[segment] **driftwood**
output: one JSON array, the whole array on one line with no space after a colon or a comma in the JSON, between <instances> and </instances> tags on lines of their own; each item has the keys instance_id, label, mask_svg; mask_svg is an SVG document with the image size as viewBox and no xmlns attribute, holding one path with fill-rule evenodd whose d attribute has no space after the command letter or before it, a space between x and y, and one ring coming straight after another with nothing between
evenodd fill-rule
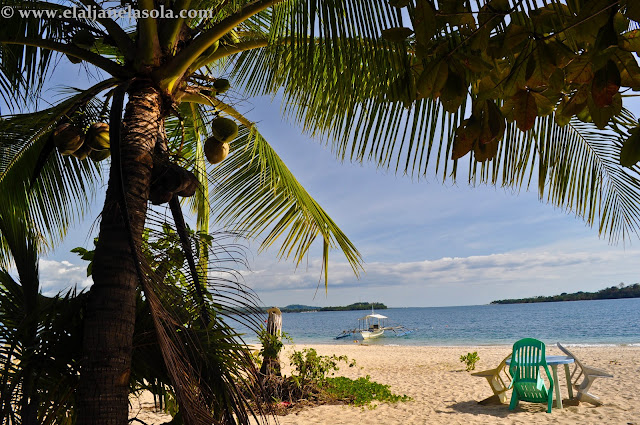
<instances>
[{"instance_id":1,"label":"driftwood","mask_svg":"<svg viewBox=\"0 0 640 425\"><path fill-rule=\"evenodd\" d=\"M282 325L282 314L279 308L273 307L267 311L268 313L267 327L266 329L268 334L273 336L273 342L275 346L269 348L273 349L265 349L260 374L269 376L272 375L281 376L281 369L279 357L279 352L281 347Z\"/></svg>"}]
</instances>

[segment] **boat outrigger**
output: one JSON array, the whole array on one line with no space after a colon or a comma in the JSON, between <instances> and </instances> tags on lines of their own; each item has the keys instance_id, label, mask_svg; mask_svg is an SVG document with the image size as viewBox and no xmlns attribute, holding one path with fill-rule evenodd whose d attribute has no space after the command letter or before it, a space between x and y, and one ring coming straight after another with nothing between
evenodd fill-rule
<instances>
[{"instance_id":1,"label":"boat outrigger","mask_svg":"<svg viewBox=\"0 0 640 425\"><path fill-rule=\"evenodd\" d=\"M335 337L335 339L340 339L360 334L363 339L370 339L379 337L384 335L385 331L392 331L397 336L404 336L409 334L414 331L401 325L395 326L388 326L387 321L388 317L375 313L372 308L372 313L358 319L358 328L350 330L344 330L342 333Z\"/></svg>"}]
</instances>

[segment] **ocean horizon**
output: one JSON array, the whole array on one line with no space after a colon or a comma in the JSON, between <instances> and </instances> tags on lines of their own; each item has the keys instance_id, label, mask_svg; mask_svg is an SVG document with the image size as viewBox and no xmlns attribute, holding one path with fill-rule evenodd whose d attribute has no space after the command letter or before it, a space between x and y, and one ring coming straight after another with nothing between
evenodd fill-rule
<instances>
[{"instance_id":1,"label":"ocean horizon","mask_svg":"<svg viewBox=\"0 0 640 425\"><path fill-rule=\"evenodd\" d=\"M541 340L549 345L559 342L572 346L613 346L617 345L640 346L640 298L626 299L575 301L520 304L495 304L468 306L434 307L411 307L389 308L376 312L388 317L388 325L402 325L414 331L410 335L398 337L387 331L383 337L367 340L365 344L376 345L440 346L510 345L521 338L532 337ZM354 338L334 339L338 334L357 327L357 319L366 315L367 311L319 311L299 313L283 313L283 331L291 337L294 344L354 344ZM258 342L255 333L245 326L239 324L234 328L243 335L245 342L252 344Z\"/></svg>"}]
</instances>

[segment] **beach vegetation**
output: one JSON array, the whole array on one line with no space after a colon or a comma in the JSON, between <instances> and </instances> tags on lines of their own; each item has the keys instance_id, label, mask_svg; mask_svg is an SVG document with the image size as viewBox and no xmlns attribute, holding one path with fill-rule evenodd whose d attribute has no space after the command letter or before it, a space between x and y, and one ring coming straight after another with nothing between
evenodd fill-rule
<instances>
[{"instance_id":1,"label":"beach vegetation","mask_svg":"<svg viewBox=\"0 0 640 425\"><path fill-rule=\"evenodd\" d=\"M246 353L222 319L224 312L250 308L254 301L235 279L221 279L210 273L217 236L212 239L211 223L260 242L261 249L277 246L280 256L301 264L318 241L325 287L328 283L329 250L338 248L357 275L363 268L358 249L291 173L255 123L261 119L238 109L245 99L261 96L281 97L285 114L309 133L327 141L340 160L371 161L381 168L421 178L430 173L443 179L457 179L460 169L470 184L486 183L514 188L534 184L541 200L575 213L613 241L626 240L640 229L639 123L622 102L640 89L638 9L632 0L526 2L501 0L473 2L416 0L347 2L339 0L236 0L217 3L183 0L167 3L150 0L133 2L79 1L102 15L96 21L66 16L79 5L74 1L38 2L6 0L2 10L40 12L4 18L0 30L0 94L13 114L0 120L0 189L4 220L27 223L39 244L38 254L61 243L71 225L84 216L108 176L91 274L93 285L84 308L80 375L74 410L78 424L127 424L129 385L134 375L136 327L146 320L148 345L156 350L140 373L149 376L163 372L162 388L174 393L185 424L248 422L244 398L236 396L250 369L233 369L246 363ZM65 57L94 80L92 87L67 88L67 99L42 99L42 92L63 67L54 66ZM97 123L109 126L110 161L93 161L96 143L84 143L86 132ZM163 251L149 257L143 235L152 224L159 233L175 232L171 243L158 242ZM3 228L0 243L0 264L8 269L13 255ZM30 344L37 321L28 321L31 330L6 344ZM190 233L182 212L186 206L196 214L196 231ZM20 308L27 312L38 295L30 286ZM232 121L216 137L211 123L220 117ZM2 381L8 383L11 355L5 352ZM130 20L110 17L129 7L137 12ZM157 214L151 205L167 205L171 219ZM213 137L222 142L205 152L205 141ZM186 19L202 7L212 13ZM156 18L169 5L172 17Z\"/></svg>"},{"instance_id":2,"label":"beach vegetation","mask_svg":"<svg viewBox=\"0 0 640 425\"><path fill-rule=\"evenodd\" d=\"M412 400L409 396L393 394L389 386L371 380L370 376L353 379L346 377L334 377L335 373L340 370L340 364L345 364L349 367L356 367L356 362L345 355L319 355L314 348L305 348L301 350L293 350L289 357L292 371L291 376L265 376L262 381L268 400L266 400L277 414L288 414L295 410L309 405L332 404L336 403L375 408L374 402L382 402L393 403Z\"/></svg>"},{"instance_id":3,"label":"beach vegetation","mask_svg":"<svg viewBox=\"0 0 640 425\"><path fill-rule=\"evenodd\" d=\"M337 399L343 400L350 404L357 406L365 406L374 407L373 402L379 402L394 403L412 401L412 398L405 394L399 395L392 392L389 385L381 384L372 380L369 375L362 377L355 379L344 377L331 377L326 380L326 391Z\"/></svg>"},{"instance_id":4,"label":"beach vegetation","mask_svg":"<svg viewBox=\"0 0 640 425\"><path fill-rule=\"evenodd\" d=\"M480 359L477 352L474 351L460 356L460 361L465 364L465 367L466 371L470 371L475 370L475 366L476 364Z\"/></svg>"},{"instance_id":5,"label":"beach vegetation","mask_svg":"<svg viewBox=\"0 0 640 425\"><path fill-rule=\"evenodd\" d=\"M340 369L338 365L341 361L347 363L349 367L355 367L355 360L351 360L345 355L338 356L334 355L328 356L318 355L314 348L306 348L301 351L294 350L290 357L291 366L295 372L291 374L294 381L299 387L303 387L311 383L320 386L324 386L329 375L332 375Z\"/></svg>"}]
</instances>

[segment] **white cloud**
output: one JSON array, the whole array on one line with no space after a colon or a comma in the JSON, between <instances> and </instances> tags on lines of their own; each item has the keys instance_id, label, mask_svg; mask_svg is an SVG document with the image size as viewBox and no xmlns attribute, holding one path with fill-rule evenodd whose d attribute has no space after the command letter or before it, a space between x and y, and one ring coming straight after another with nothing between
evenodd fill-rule
<instances>
[{"instance_id":1,"label":"white cloud","mask_svg":"<svg viewBox=\"0 0 640 425\"><path fill-rule=\"evenodd\" d=\"M79 290L87 288L92 285L92 279L86 276L86 263L78 265L73 264L68 261L57 261L45 259L41 259L39 262L40 280L41 290L44 295L51 296L61 291L65 291L71 288L75 287Z\"/></svg>"},{"instance_id":2,"label":"white cloud","mask_svg":"<svg viewBox=\"0 0 640 425\"><path fill-rule=\"evenodd\" d=\"M358 282L348 264L344 262L329 264L329 293L351 292L354 287L366 292L385 290L397 300L396 306L409 305L418 306L486 303L494 299L556 294L561 292L588 291L600 289L621 282L634 283L636 278L635 261L640 251L621 251L612 249L600 252L566 252L544 251L517 252L461 257L444 257L439 259L407 262L373 262L365 265L366 272ZM288 292L303 289L310 292L318 286L320 273L319 261L310 262L308 270L299 270L293 275L291 266L280 263L271 267L244 274L246 281L267 303L276 294L285 296ZM424 296L418 298L412 295L419 293Z\"/></svg>"}]
</instances>

